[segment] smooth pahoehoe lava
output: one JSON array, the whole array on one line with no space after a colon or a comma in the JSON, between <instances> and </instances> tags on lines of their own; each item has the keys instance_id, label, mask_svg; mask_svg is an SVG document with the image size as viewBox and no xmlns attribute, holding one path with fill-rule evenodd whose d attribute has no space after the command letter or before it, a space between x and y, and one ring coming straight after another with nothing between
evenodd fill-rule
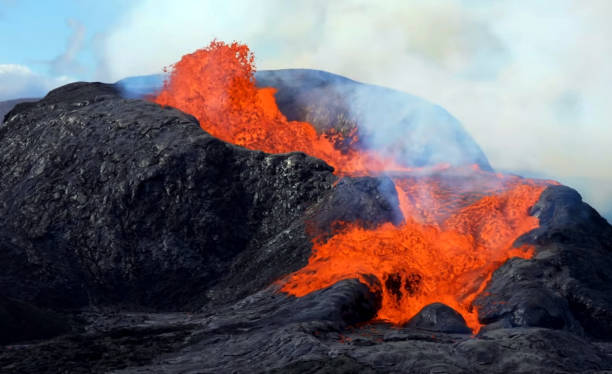
<instances>
[{"instance_id":1,"label":"smooth pahoehoe lava","mask_svg":"<svg viewBox=\"0 0 612 374\"><path fill-rule=\"evenodd\" d=\"M370 150L354 147L341 150L335 148L340 133L319 133L307 122L288 121L275 104L274 88L257 88L255 84L253 56L246 45L213 41L210 45L185 56L173 66L162 90L152 99L158 104L175 107L196 117L204 130L225 141L251 149L272 153L300 151L322 159L333 167L337 176L373 175L388 174L392 176L404 220L399 224L385 223L373 229L365 229L358 223L343 224L341 230L326 239L314 237L312 254L307 265L284 280L282 290L299 297L347 278L359 278L382 292L382 305L376 318L399 324L406 322L423 307L434 302L445 303L461 313L473 331L479 330L478 312L471 303L484 289L493 272L510 257L531 258L534 249L527 247L515 248L512 243L522 234L538 226L537 218L529 216L528 211L546 186L555 182L534 180L482 171L478 167L454 168L444 165L435 166L427 173ZM376 284L370 282L372 275L379 280Z\"/></svg>"}]
</instances>

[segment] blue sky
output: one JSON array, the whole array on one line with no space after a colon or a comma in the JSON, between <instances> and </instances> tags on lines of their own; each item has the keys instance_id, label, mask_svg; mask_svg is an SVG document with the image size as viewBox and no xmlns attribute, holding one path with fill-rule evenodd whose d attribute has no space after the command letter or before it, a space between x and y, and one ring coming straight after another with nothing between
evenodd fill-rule
<instances>
[{"instance_id":1,"label":"blue sky","mask_svg":"<svg viewBox=\"0 0 612 374\"><path fill-rule=\"evenodd\" d=\"M548 176L578 187L587 200L612 216L612 127L609 122L612 117L612 21L612 0L541 0L519 1L491 0L294 0L174 0L40 1L26 0L0 0L0 100L21 97L36 97L59 85L78 80L113 82L127 76L155 73L176 61L184 54L205 46L214 38L246 42L254 52L258 69L290 68L294 67L326 70L358 80L390 87L417 95L442 106L459 119L483 149L495 168L524 174Z\"/></svg>"},{"instance_id":2,"label":"blue sky","mask_svg":"<svg viewBox=\"0 0 612 374\"><path fill-rule=\"evenodd\" d=\"M15 64L28 66L33 72L46 75L67 74L76 79L87 79L95 74L97 60L95 48L97 38L101 38L114 24L119 17L127 12L137 2L115 0L95 1L58 0L52 1L18 0L1 0L0 5L0 42L2 46L0 50L0 62L4 64ZM54 66L53 62L71 47L76 48L74 58L65 63L73 63L78 68L70 72L62 71L63 66Z\"/></svg>"}]
</instances>

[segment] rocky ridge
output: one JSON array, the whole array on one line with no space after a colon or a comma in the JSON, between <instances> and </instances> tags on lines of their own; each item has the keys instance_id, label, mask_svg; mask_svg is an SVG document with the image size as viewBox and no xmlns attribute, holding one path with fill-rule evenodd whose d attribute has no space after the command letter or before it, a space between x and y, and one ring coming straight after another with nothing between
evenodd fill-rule
<instances>
[{"instance_id":1,"label":"rocky ridge","mask_svg":"<svg viewBox=\"0 0 612 374\"><path fill-rule=\"evenodd\" d=\"M370 225L401 220L391 182L385 178L336 178L324 162L300 153L269 155L224 143L203 132L192 116L140 100L123 98L114 85L75 83L52 91L40 102L16 105L0 127L0 240L0 325L15 326L15 315L23 326L56 326L51 331L15 329L0 349L0 371L37 373L52 372L355 372L602 372L612 369L611 295L612 227L573 190L563 186L548 187L530 212L540 219L540 227L519 238L516 244L531 243L537 250L533 260L512 259L496 271L486 291L477 299L483 330L473 337L450 308L431 304L403 328L370 321L380 304L377 279L367 285L349 279L299 299L278 292L277 279L304 266L311 252L310 230L324 234L332 221L358 221Z\"/></svg>"}]
</instances>

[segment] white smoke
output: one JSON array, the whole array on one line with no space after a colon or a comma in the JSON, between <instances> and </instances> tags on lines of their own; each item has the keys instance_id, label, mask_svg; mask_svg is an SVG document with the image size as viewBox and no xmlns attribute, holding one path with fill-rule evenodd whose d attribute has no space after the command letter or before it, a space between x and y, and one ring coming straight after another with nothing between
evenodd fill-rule
<instances>
[{"instance_id":1,"label":"white smoke","mask_svg":"<svg viewBox=\"0 0 612 374\"><path fill-rule=\"evenodd\" d=\"M25 66L16 64L0 64L0 91L0 101L5 100L19 98L34 98L43 96L51 89L70 82L70 78L63 76L52 78L36 73Z\"/></svg>"},{"instance_id":2,"label":"white smoke","mask_svg":"<svg viewBox=\"0 0 612 374\"><path fill-rule=\"evenodd\" d=\"M603 211L612 209L612 127L607 123L612 116L612 96L609 86L612 81L612 24L609 20L612 2L605 0L542 0L526 2L467 0L391 0L383 2L352 0L324 1L199 1L191 0L168 2L145 0L126 15L104 41L102 58L109 80L155 72L176 61L184 54L206 45L213 38L246 42L255 53L259 70L292 67L322 69L361 81L395 88L424 98L442 106L459 119L483 149L494 167L501 170L551 176L563 182L582 181L580 191L587 200Z\"/></svg>"},{"instance_id":3,"label":"white smoke","mask_svg":"<svg viewBox=\"0 0 612 374\"><path fill-rule=\"evenodd\" d=\"M65 50L55 58L49 62L51 73L55 76L62 75L66 75L78 73L82 73L85 69L76 59L77 55L84 46L85 43L86 27L79 22L73 19L67 19L66 22L68 26L73 30L67 42Z\"/></svg>"}]
</instances>

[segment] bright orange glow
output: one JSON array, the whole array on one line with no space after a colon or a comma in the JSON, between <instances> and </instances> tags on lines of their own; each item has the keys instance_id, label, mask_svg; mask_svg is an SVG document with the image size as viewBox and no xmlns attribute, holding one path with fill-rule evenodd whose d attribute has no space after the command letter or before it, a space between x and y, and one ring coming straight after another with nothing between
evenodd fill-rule
<instances>
[{"instance_id":1,"label":"bright orange glow","mask_svg":"<svg viewBox=\"0 0 612 374\"><path fill-rule=\"evenodd\" d=\"M344 153L334 148L334 138L341 134L318 134L313 126L307 122L288 121L278 108L274 96L275 88L256 88L254 78L253 57L247 46L235 42L229 45L215 40L208 47L184 56L180 61L173 66L170 76L163 89L154 99L156 103L177 108L196 117L205 131L225 141L251 149L259 150L269 153L281 153L300 151L324 160L335 168L337 174L364 174L386 170L407 171L411 169L399 165L392 160L378 155L373 152L360 152L352 149Z\"/></svg>"},{"instance_id":2,"label":"bright orange glow","mask_svg":"<svg viewBox=\"0 0 612 374\"><path fill-rule=\"evenodd\" d=\"M471 305L476 296L484 289L493 272L507 259L515 256L529 258L533 255L533 248L513 248L512 244L518 236L536 227L539 220L528 215L528 208L534 204L542 191L552 181L537 181L481 171L477 165L461 169L445 165L421 169L406 167L373 152L354 149L342 152L334 147L340 134L318 134L312 124L287 120L276 106L273 88L256 88L254 80L253 57L247 46L213 41L208 47L184 56L172 69L169 79L154 101L160 104L175 107L195 116L204 130L227 142L270 153L301 151L324 160L334 168L337 175L372 175L385 171L394 173L394 181L404 222L397 226L387 223L369 231L356 224L346 224L342 230L325 241L315 238L311 257L307 266L286 278L282 290L298 297L331 285L340 280L357 277L374 287L367 279L374 275L382 285L383 302L377 318L400 324L407 321L423 307L434 302L443 302L461 313L474 331L479 329L478 315Z\"/></svg>"},{"instance_id":3,"label":"bright orange glow","mask_svg":"<svg viewBox=\"0 0 612 374\"><path fill-rule=\"evenodd\" d=\"M293 274L283 286L283 290L296 296L302 296L348 278L360 278L367 284L369 275L374 275L382 284L382 306L376 318L399 324L406 322L425 306L434 302L445 303L463 315L469 327L476 331L480 328L477 311L471 307L472 301L484 289L492 274L503 262L512 257L530 258L533 254L533 248L513 248L512 244L518 236L538 226L538 219L527 215L528 208L535 203L545 186L516 178L509 178L499 181L500 189L496 192L468 191L458 194L446 189L435 177L395 178L395 184L405 221L398 226L387 223L368 231L353 223L326 241L315 241L312 255L307 266Z\"/></svg>"}]
</instances>

